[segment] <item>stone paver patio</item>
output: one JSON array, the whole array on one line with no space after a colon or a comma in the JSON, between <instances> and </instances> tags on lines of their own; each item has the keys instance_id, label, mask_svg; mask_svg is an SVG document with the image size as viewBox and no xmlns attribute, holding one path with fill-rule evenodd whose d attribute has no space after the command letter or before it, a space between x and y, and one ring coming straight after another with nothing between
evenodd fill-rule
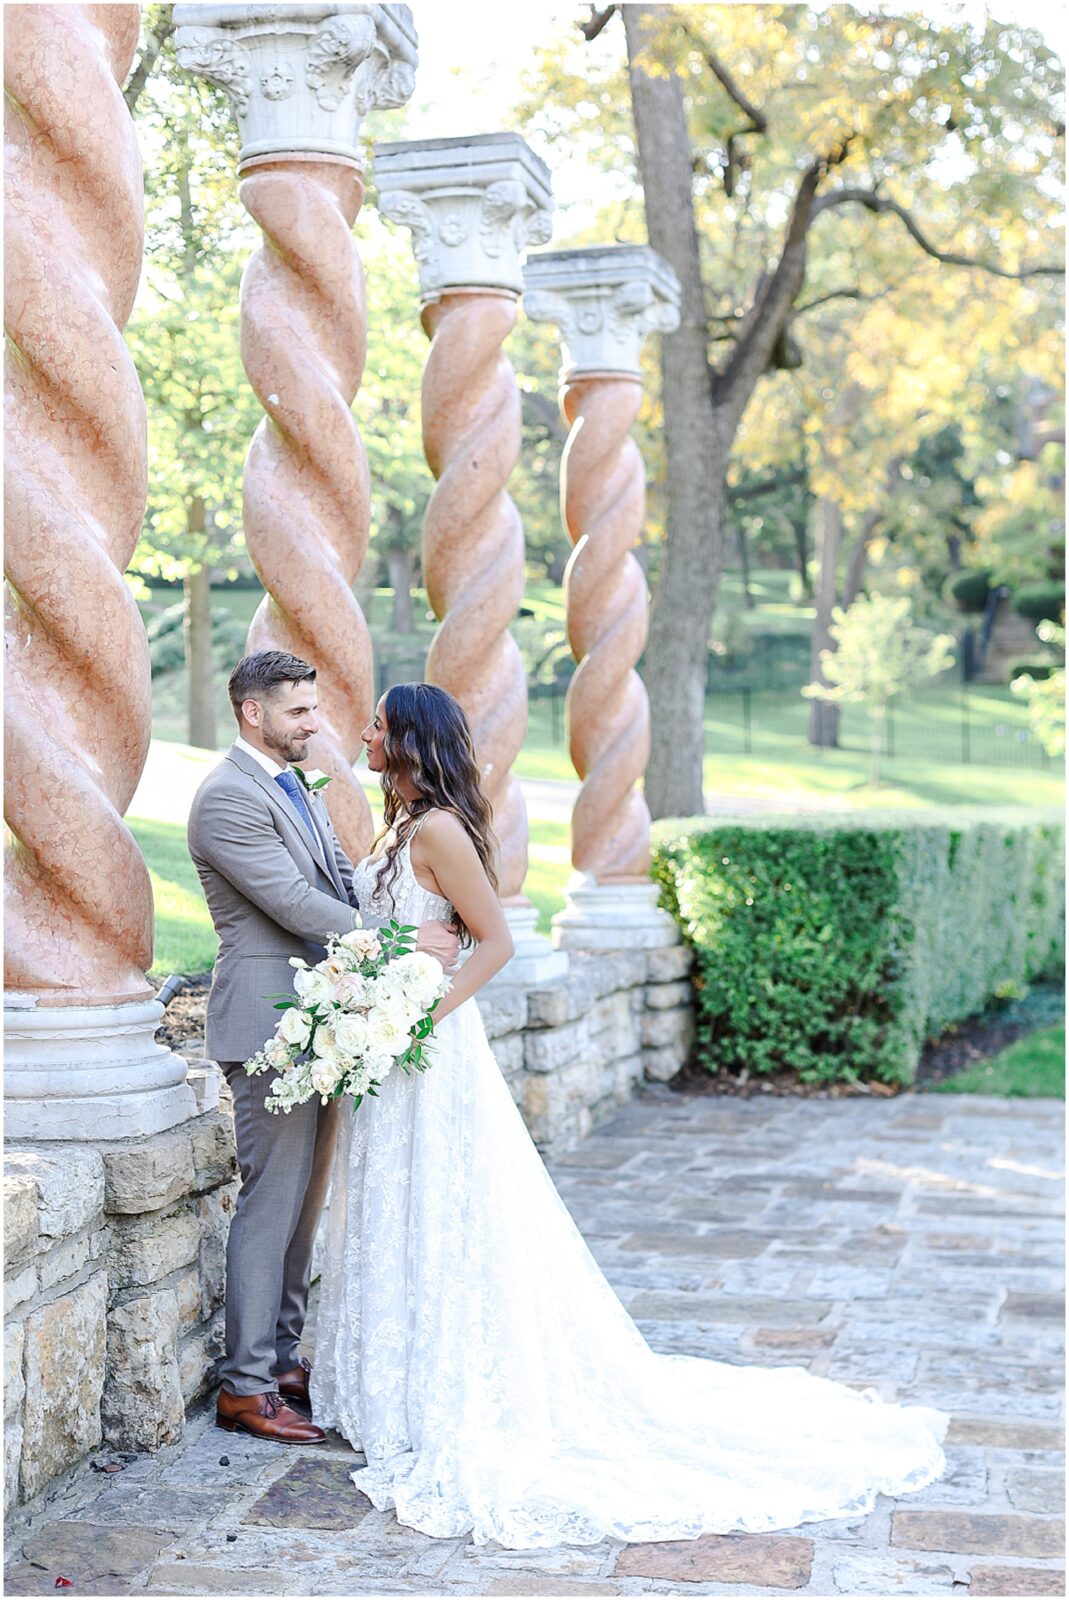
<instances>
[{"instance_id":1,"label":"stone paver patio","mask_svg":"<svg viewBox=\"0 0 1069 1600\"><path fill-rule=\"evenodd\" d=\"M659 1089L627 1107L552 1170L607 1275L655 1348L750 1363L794 1363L897 1399L930 1402L952 1412L946 1477L919 1495L881 1503L869 1518L816 1524L785 1534L525 1553L422 1538L369 1507L348 1481L353 1453L338 1439L307 1454L216 1431L206 1410L192 1420L182 1443L109 1475L84 1467L44 1506L26 1508L8 1530L6 1594L54 1593L57 1576L72 1580L72 1594L344 1595L865 1594L1056 1594L1063 1593L1061 1104L936 1095L830 1101L685 1097Z\"/></svg>"}]
</instances>

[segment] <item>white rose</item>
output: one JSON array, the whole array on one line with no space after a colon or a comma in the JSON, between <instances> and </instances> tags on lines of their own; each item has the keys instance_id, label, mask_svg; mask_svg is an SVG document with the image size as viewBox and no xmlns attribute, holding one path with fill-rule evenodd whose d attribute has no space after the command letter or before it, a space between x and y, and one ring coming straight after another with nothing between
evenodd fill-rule
<instances>
[{"instance_id":1,"label":"white rose","mask_svg":"<svg viewBox=\"0 0 1069 1600\"><path fill-rule=\"evenodd\" d=\"M443 991L444 973L441 965L430 953L413 951L398 958L391 966L401 977L405 993L418 1003L422 1009L427 1009Z\"/></svg>"},{"instance_id":2,"label":"white rose","mask_svg":"<svg viewBox=\"0 0 1069 1600\"><path fill-rule=\"evenodd\" d=\"M315 1057L326 1058L339 1055L338 1047L334 1031L334 1017L328 1021L320 1022L315 1031L311 1047Z\"/></svg>"},{"instance_id":3,"label":"white rose","mask_svg":"<svg viewBox=\"0 0 1069 1600\"><path fill-rule=\"evenodd\" d=\"M367 1015L368 1043L372 1051L394 1057L403 1054L410 1044L410 1024L406 1024L404 1017L395 1010L387 1010L375 1005Z\"/></svg>"},{"instance_id":4,"label":"white rose","mask_svg":"<svg viewBox=\"0 0 1069 1600\"><path fill-rule=\"evenodd\" d=\"M369 1030L366 1017L361 1014L337 1014L333 1020L333 1033L339 1052L350 1057L362 1057L367 1047Z\"/></svg>"},{"instance_id":5,"label":"white rose","mask_svg":"<svg viewBox=\"0 0 1069 1600\"><path fill-rule=\"evenodd\" d=\"M284 1010L277 1026L277 1034L286 1044L302 1048L306 1047L311 1031L311 1020L300 1008L292 1007Z\"/></svg>"},{"instance_id":6,"label":"white rose","mask_svg":"<svg viewBox=\"0 0 1069 1600\"><path fill-rule=\"evenodd\" d=\"M379 937L376 931L362 928L358 928L342 936L340 943L355 953L360 960L377 959L381 952L381 947Z\"/></svg>"},{"instance_id":7,"label":"white rose","mask_svg":"<svg viewBox=\"0 0 1069 1600\"><path fill-rule=\"evenodd\" d=\"M319 1003L327 1003L331 1000L333 991L331 980L314 968L295 972L294 986L297 996L308 1006Z\"/></svg>"}]
</instances>

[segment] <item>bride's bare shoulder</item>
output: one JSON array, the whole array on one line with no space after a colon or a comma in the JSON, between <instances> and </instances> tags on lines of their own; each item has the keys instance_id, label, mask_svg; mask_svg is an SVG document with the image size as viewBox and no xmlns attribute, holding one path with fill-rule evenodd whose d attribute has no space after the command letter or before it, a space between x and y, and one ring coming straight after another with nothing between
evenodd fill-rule
<instances>
[{"instance_id":1,"label":"bride's bare shoulder","mask_svg":"<svg viewBox=\"0 0 1069 1600\"><path fill-rule=\"evenodd\" d=\"M456 813L447 809L439 808L427 812L423 815L416 838L433 852L437 849L453 847L462 842L470 844L470 839L462 821Z\"/></svg>"}]
</instances>

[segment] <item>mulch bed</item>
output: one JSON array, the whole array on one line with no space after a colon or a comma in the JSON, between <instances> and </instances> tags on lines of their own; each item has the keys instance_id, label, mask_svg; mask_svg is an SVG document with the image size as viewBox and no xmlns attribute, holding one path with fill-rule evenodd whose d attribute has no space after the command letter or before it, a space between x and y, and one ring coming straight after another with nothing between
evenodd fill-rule
<instances>
[{"instance_id":1,"label":"mulch bed","mask_svg":"<svg viewBox=\"0 0 1069 1600\"><path fill-rule=\"evenodd\" d=\"M162 1023L155 1036L158 1042L179 1053L190 1041L203 1042L207 999L211 983L211 973L202 973L188 977L181 992L167 1004Z\"/></svg>"}]
</instances>

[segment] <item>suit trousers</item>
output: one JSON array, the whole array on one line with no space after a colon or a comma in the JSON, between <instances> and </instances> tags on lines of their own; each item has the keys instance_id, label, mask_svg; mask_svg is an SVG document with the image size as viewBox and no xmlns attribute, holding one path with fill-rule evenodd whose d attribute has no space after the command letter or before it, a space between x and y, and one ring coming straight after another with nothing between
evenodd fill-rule
<instances>
[{"instance_id":1,"label":"suit trousers","mask_svg":"<svg viewBox=\"0 0 1069 1600\"><path fill-rule=\"evenodd\" d=\"M271 1075L248 1077L241 1062L220 1062L233 1096L238 1159L242 1182L228 1239L226 1277L226 1353L220 1374L225 1387L238 1396L275 1391L275 1375L297 1366L307 1309L313 1244L329 1182L339 1111L337 1100L323 1107L317 1098L286 1113L269 1113L264 1106Z\"/></svg>"}]
</instances>

